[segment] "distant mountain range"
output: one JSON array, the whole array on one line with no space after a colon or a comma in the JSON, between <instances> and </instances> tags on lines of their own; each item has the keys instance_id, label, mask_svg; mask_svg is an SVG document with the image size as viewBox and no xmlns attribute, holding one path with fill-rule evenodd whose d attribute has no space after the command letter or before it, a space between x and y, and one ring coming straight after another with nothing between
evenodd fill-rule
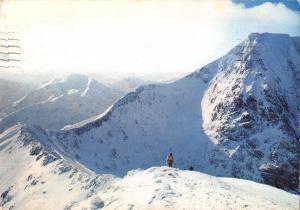
<instances>
[{"instance_id":1,"label":"distant mountain range","mask_svg":"<svg viewBox=\"0 0 300 210\"><path fill-rule=\"evenodd\" d=\"M120 91L106 86L89 77L81 75L72 74L65 78L61 79L53 79L30 92L21 96L21 92L17 101L15 96L15 101L1 108L0 112L3 118L0 121L0 132L1 132L17 123L35 124L47 129L59 129L68 124L71 124L102 113L106 109L114 102L124 94Z\"/></svg>"}]
</instances>

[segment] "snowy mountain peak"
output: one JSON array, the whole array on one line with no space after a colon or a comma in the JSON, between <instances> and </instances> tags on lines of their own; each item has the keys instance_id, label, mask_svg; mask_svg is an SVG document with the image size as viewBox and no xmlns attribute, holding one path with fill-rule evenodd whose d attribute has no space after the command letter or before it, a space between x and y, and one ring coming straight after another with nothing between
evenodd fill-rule
<instances>
[{"instance_id":1,"label":"snowy mountain peak","mask_svg":"<svg viewBox=\"0 0 300 210\"><path fill-rule=\"evenodd\" d=\"M277 40L281 39L280 40L284 39L285 40L289 40L290 38L291 37L287 34L274 33L270 33L266 32L267 33L251 33L248 37L249 40L254 40L256 39L268 41L268 42Z\"/></svg>"},{"instance_id":2,"label":"snowy mountain peak","mask_svg":"<svg viewBox=\"0 0 300 210\"><path fill-rule=\"evenodd\" d=\"M205 66L184 78L168 84L150 85L142 87L120 99L105 114L78 126L69 126L64 135L71 154L80 156L79 162L98 172L111 172L117 174L124 174L129 170L138 167L147 167L164 164L164 155L171 151L176 154L177 166L183 168L192 165L197 170L216 175L244 178L266 183L283 189L292 190L298 190L298 138L297 128L300 124L296 109L299 105L296 75L299 70L299 57L297 41L288 35L274 34L251 34L248 38L221 58ZM91 163L92 157L87 157L86 153L98 156L97 160ZM287 176L280 175L284 172Z\"/></svg>"},{"instance_id":3,"label":"snowy mountain peak","mask_svg":"<svg viewBox=\"0 0 300 210\"><path fill-rule=\"evenodd\" d=\"M299 147L297 128L299 125L299 120L297 108L299 105L299 87L295 78L299 71L300 61L300 55L297 51L297 44L294 39L287 35L275 34L251 34L245 41L231 51L219 61L219 71L211 81L201 103L205 108L203 112L203 127L205 131L217 144L226 149L232 158L250 165L248 167L254 174L254 169L251 165L252 159L245 160L246 156L255 158L257 162L261 163L258 169L266 182L278 187L289 186L289 188L296 188L298 182L297 161L299 154L296 148ZM245 176L244 171L240 169L234 174L237 176ZM278 174L283 171L295 179L291 179ZM269 165L268 161L272 162L272 167ZM286 157L287 152L290 156Z\"/></svg>"}]
</instances>

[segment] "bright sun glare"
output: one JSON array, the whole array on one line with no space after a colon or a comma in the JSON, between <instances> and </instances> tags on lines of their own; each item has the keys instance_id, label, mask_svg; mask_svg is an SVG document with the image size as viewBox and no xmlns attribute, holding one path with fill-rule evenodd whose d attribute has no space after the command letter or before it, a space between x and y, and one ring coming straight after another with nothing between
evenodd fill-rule
<instances>
[{"instance_id":1,"label":"bright sun glare","mask_svg":"<svg viewBox=\"0 0 300 210\"><path fill-rule=\"evenodd\" d=\"M246 9L241 5L234 4L230 1L103 1L3 1L1 11L1 25L9 26L12 30L19 31L22 50L22 69L29 71L38 71L42 72L53 71L74 71L119 73L148 73L171 72L190 72L215 59L223 54L252 32L262 32L266 31L295 34L299 34L299 29L295 28L300 24L295 24L299 19L298 14L295 14L282 5L265 4L257 8ZM281 16L271 14L275 12L280 12ZM267 15L269 20L264 19Z\"/></svg>"}]
</instances>

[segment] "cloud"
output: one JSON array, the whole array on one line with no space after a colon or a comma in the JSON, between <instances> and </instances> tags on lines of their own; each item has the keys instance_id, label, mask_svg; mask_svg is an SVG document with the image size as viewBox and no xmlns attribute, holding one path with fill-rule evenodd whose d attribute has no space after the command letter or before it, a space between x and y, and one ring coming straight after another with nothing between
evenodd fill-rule
<instances>
[{"instance_id":1,"label":"cloud","mask_svg":"<svg viewBox=\"0 0 300 210\"><path fill-rule=\"evenodd\" d=\"M269 2L275 4L281 3L285 5L288 8L295 11L300 11L300 7L299 0L233 0L231 1L237 4L243 4L246 8L250 8L258 6L267 2Z\"/></svg>"},{"instance_id":2,"label":"cloud","mask_svg":"<svg viewBox=\"0 0 300 210\"><path fill-rule=\"evenodd\" d=\"M22 65L26 69L44 71L63 70L116 72L114 73L141 72L182 71L190 72L222 55L252 32L267 32L288 33L292 35L300 35L300 29L299 12L291 11L282 4L266 3L256 7L246 9L243 5L225 1L213 0L215 1L73 1L71 5L69 1L3 1L1 17L3 23L20 32L23 55Z\"/></svg>"}]
</instances>

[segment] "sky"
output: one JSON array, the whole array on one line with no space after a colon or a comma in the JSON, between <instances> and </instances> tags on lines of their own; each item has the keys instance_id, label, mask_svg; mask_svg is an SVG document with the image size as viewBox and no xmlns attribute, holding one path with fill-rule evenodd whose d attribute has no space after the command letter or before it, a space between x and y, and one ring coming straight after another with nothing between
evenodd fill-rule
<instances>
[{"instance_id":1,"label":"sky","mask_svg":"<svg viewBox=\"0 0 300 210\"><path fill-rule=\"evenodd\" d=\"M257 6L267 2L273 3L278 4L276 3L281 3L285 5L288 8L295 11L300 11L300 7L299 0L233 0L233 2L238 3L243 3L246 8L249 8Z\"/></svg>"},{"instance_id":2,"label":"sky","mask_svg":"<svg viewBox=\"0 0 300 210\"><path fill-rule=\"evenodd\" d=\"M297 6L298 2L293 0L294 6L277 0L269 1L256 0L250 1L240 0L228 1L224 0L180 1L147 1L143 0L121 1L78 1L16 0L2 0L0 11L0 31L16 31L21 49L20 67L23 72L82 72L112 74L153 74L179 72L191 72L223 55L253 32L287 33L293 36L300 35L300 10ZM250 5L246 2L254 2Z\"/></svg>"}]
</instances>

